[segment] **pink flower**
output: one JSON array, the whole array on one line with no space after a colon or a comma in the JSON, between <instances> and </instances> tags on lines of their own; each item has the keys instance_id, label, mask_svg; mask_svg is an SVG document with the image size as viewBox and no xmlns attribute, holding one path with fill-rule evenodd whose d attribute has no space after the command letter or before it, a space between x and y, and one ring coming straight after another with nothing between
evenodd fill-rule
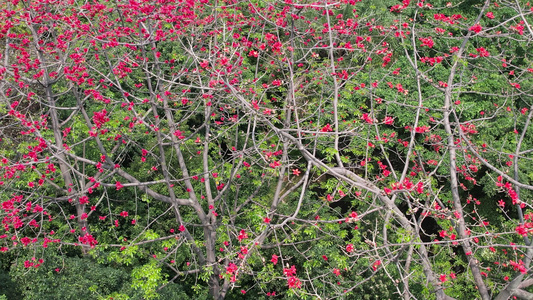
<instances>
[{"instance_id":1,"label":"pink flower","mask_svg":"<svg viewBox=\"0 0 533 300\"><path fill-rule=\"evenodd\" d=\"M487 12L486 15L486 17L490 19L494 19L494 14L491 12Z\"/></svg>"}]
</instances>

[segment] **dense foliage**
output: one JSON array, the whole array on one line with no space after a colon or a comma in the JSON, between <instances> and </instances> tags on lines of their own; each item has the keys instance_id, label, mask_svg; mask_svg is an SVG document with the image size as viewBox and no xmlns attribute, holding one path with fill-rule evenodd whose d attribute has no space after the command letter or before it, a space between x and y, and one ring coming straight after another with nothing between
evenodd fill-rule
<instances>
[{"instance_id":1,"label":"dense foliage","mask_svg":"<svg viewBox=\"0 0 533 300\"><path fill-rule=\"evenodd\" d=\"M533 135L529 129L533 114L532 5L525 1L384 1L132 0L11 0L0 3L0 215L3 227L0 242L0 294L9 299L77 299L84 293L84 299L274 298L435 299L484 299L533 298L531 271L533 221L532 172Z\"/></svg>"}]
</instances>

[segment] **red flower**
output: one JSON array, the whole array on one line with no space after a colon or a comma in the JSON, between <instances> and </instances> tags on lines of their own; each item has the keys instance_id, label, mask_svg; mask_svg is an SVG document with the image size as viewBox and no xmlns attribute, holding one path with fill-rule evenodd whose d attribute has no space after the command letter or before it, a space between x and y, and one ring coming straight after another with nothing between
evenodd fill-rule
<instances>
[{"instance_id":1,"label":"red flower","mask_svg":"<svg viewBox=\"0 0 533 300\"><path fill-rule=\"evenodd\" d=\"M297 277L293 276L289 278L288 279L288 284L289 288L301 288L301 282Z\"/></svg>"},{"instance_id":2,"label":"red flower","mask_svg":"<svg viewBox=\"0 0 533 300\"><path fill-rule=\"evenodd\" d=\"M366 123L371 124L373 123L373 120L369 117L368 113L364 113L361 117L361 119L365 121Z\"/></svg>"},{"instance_id":3,"label":"red flower","mask_svg":"<svg viewBox=\"0 0 533 300\"><path fill-rule=\"evenodd\" d=\"M353 244L348 244L346 247L346 251L350 253L354 251L354 247Z\"/></svg>"},{"instance_id":4,"label":"red flower","mask_svg":"<svg viewBox=\"0 0 533 300\"><path fill-rule=\"evenodd\" d=\"M84 235L86 236L79 237L79 241L83 244L88 245L92 248L94 248L96 244L98 244L97 240L91 235L89 234Z\"/></svg>"},{"instance_id":5,"label":"red flower","mask_svg":"<svg viewBox=\"0 0 533 300\"><path fill-rule=\"evenodd\" d=\"M427 46L428 48L432 48L434 46L434 42L431 37L426 37L428 38L419 38L419 39L422 43L421 47L422 46Z\"/></svg>"},{"instance_id":6,"label":"red flower","mask_svg":"<svg viewBox=\"0 0 533 300\"><path fill-rule=\"evenodd\" d=\"M325 125L321 130L323 132L329 132L333 131L333 130L330 125L329 123Z\"/></svg>"},{"instance_id":7,"label":"red flower","mask_svg":"<svg viewBox=\"0 0 533 300\"><path fill-rule=\"evenodd\" d=\"M124 187L118 180L116 183L116 190L119 190Z\"/></svg>"},{"instance_id":8,"label":"red flower","mask_svg":"<svg viewBox=\"0 0 533 300\"><path fill-rule=\"evenodd\" d=\"M479 54L480 57L486 57L490 56L489 52L486 49L482 47L478 48L476 48L476 50Z\"/></svg>"},{"instance_id":9,"label":"red flower","mask_svg":"<svg viewBox=\"0 0 533 300\"><path fill-rule=\"evenodd\" d=\"M381 265L381 261L379 260L375 261L372 265L372 268L375 272L380 265Z\"/></svg>"},{"instance_id":10,"label":"red flower","mask_svg":"<svg viewBox=\"0 0 533 300\"><path fill-rule=\"evenodd\" d=\"M226 269L226 273L228 274L232 274L238 270L238 267L233 263L229 263L227 268Z\"/></svg>"},{"instance_id":11,"label":"red flower","mask_svg":"<svg viewBox=\"0 0 533 300\"><path fill-rule=\"evenodd\" d=\"M482 29L482 27L479 23L475 25L470 27L469 29L470 31L474 31L475 33L479 33Z\"/></svg>"},{"instance_id":12,"label":"red flower","mask_svg":"<svg viewBox=\"0 0 533 300\"><path fill-rule=\"evenodd\" d=\"M427 126L422 126L420 127L416 127L415 130L416 133L422 133L427 132L429 131L429 127Z\"/></svg>"},{"instance_id":13,"label":"red flower","mask_svg":"<svg viewBox=\"0 0 533 300\"><path fill-rule=\"evenodd\" d=\"M31 239L28 237L24 237L20 239L20 240L24 246L27 246L30 242L31 244Z\"/></svg>"},{"instance_id":14,"label":"red flower","mask_svg":"<svg viewBox=\"0 0 533 300\"><path fill-rule=\"evenodd\" d=\"M238 240L241 241L248 238L248 236L245 230L243 230L245 229L241 230L239 236L238 235Z\"/></svg>"},{"instance_id":15,"label":"red flower","mask_svg":"<svg viewBox=\"0 0 533 300\"><path fill-rule=\"evenodd\" d=\"M294 265L292 266L290 267L292 268L285 268L284 267L283 272L286 276L291 277L296 275L296 269Z\"/></svg>"},{"instance_id":16,"label":"red flower","mask_svg":"<svg viewBox=\"0 0 533 300\"><path fill-rule=\"evenodd\" d=\"M89 200L87 196L82 196L81 198L80 196L79 203L83 205L85 204L88 204L89 202Z\"/></svg>"}]
</instances>

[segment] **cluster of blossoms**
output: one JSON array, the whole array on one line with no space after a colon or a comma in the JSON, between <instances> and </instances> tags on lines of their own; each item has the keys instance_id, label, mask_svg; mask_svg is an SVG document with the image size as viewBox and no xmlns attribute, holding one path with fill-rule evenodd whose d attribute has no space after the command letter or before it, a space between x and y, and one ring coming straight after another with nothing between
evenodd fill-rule
<instances>
[{"instance_id":1,"label":"cluster of blossoms","mask_svg":"<svg viewBox=\"0 0 533 300\"><path fill-rule=\"evenodd\" d=\"M296 269L294 265L290 267L292 268L284 268L283 271L284 275L287 277L287 281L289 288L301 288L302 283L301 282L296 276Z\"/></svg>"}]
</instances>

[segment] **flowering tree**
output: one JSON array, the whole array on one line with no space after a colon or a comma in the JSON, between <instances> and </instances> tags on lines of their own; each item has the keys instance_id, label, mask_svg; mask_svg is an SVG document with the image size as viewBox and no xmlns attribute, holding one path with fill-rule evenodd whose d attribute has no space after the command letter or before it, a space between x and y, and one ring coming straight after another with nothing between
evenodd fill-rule
<instances>
[{"instance_id":1,"label":"flowering tree","mask_svg":"<svg viewBox=\"0 0 533 300\"><path fill-rule=\"evenodd\" d=\"M514 296L530 300L531 233L531 149L533 142L529 126L532 117L531 4L520 1L466 2L384 1L188 1L11 1L1 4L1 100L2 226L0 251L9 256L13 276L25 283L30 273L56 277L68 271L66 256L90 257L100 264L120 266L130 273L129 287L99 296L156 298L166 287L179 286L180 293L221 299L240 295L331 298L354 294L361 297L432 298L474 297L504 299ZM30 296L40 291L29 280L23 292Z\"/></svg>"}]
</instances>

